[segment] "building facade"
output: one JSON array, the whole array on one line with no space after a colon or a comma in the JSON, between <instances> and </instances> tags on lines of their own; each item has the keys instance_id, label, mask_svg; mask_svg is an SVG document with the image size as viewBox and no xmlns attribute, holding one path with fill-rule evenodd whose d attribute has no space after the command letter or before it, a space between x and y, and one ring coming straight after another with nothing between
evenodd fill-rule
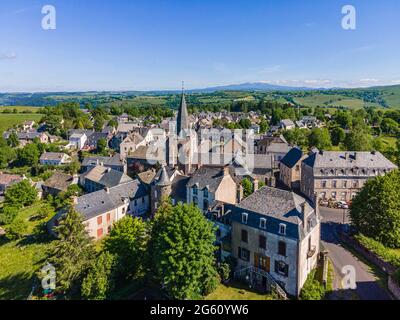
<instances>
[{"instance_id":1,"label":"building facade","mask_svg":"<svg viewBox=\"0 0 400 320\"><path fill-rule=\"evenodd\" d=\"M302 161L301 168L301 192L311 200L316 193L318 198L324 200L345 201L351 201L354 197L364 185L367 180L388 173L398 167L386 158L379 152L349 152L319 151L312 154Z\"/></svg>"},{"instance_id":2,"label":"building facade","mask_svg":"<svg viewBox=\"0 0 400 320\"><path fill-rule=\"evenodd\" d=\"M266 286L270 277L289 295L298 296L309 274L317 266L320 240L320 220L318 210L313 208L305 199L292 192L268 187L263 187L244 200L238 205L232 207L230 215L231 225L231 242L232 256L237 259L236 273L242 273L250 270L252 285L261 288Z\"/></svg>"}]
</instances>

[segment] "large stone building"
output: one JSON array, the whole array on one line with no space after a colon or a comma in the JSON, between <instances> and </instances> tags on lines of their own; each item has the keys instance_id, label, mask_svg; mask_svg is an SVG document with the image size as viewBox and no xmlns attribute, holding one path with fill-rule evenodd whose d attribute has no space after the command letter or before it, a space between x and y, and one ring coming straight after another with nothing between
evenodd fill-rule
<instances>
[{"instance_id":1,"label":"large stone building","mask_svg":"<svg viewBox=\"0 0 400 320\"><path fill-rule=\"evenodd\" d=\"M216 238L220 241L220 254L225 257L229 251L237 261L235 272L235 277L251 282L252 287L267 290L272 285L276 285L292 296L298 296L303 285L309 273L316 267L320 248L320 220L318 209L314 209L307 200L292 192L269 187L262 187L237 205L225 204L221 214L217 215L219 224L223 223L230 228L223 228L224 236ZM229 238L226 234L227 230L231 232ZM227 238L231 245L225 244ZM217 213L214 207L213 214Z\"/></svg>"},{"instance_id":2,"label":"large stone building","mask_svg":"<svg viewBox=\"0 0 400 320\"><path fill-rule=\"evenodd\" d=\"M388 173L398 167L386 158L379 152L352 152L320 151L312 154L303 161L301 167L301 192L311 200L316 193L319 199L342 201L351 201L363 186L367 180Z\"/></svg>"}]
</instances>

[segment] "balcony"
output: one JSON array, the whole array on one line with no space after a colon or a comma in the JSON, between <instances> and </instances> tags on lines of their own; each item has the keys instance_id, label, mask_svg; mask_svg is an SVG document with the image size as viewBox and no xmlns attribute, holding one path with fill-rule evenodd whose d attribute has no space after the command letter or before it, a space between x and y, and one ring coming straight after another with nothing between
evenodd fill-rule
<instances>
[{"instance_id":1,"label":"balcony","mask_svg":"<svg viewBox=\"0 0 400 320\"><path fill-rule=\"evenodd\" d=\"M313 257L316 252L316 246L314 245L315 246L311 246L308 250L307 254L307 258L309 258Z\"/></svg>"}]
</instances>

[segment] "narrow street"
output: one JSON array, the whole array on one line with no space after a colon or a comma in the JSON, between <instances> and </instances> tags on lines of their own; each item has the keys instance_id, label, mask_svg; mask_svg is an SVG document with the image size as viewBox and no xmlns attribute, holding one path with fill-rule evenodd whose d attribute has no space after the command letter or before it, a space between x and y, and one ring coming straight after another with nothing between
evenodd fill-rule
<instances>
[{"instance_id":1,"label":"narrow street","mask_svg":"<svg viewBox=\"0 0 400 320\"><path fill-rule=\"evenodd\" d=\"M343 223L344 210L340 209L333 209L324 207L320 207L320 212L322 219L321 239L324 246L328 251L328 255L333 263L335 274L335 280L333 285L334 291L329 299L350 299L373 300L390 300L391 296L379 281L379 278L369 266L359 259L351 252L344 248L337 239L336 229ZM356 284L357 288L355 290L347 289L342 289L342 268L347 265L354 266L356 274ZM345 215L345 222L348 222L348 218Z\"/></svg>"}]
</instances>

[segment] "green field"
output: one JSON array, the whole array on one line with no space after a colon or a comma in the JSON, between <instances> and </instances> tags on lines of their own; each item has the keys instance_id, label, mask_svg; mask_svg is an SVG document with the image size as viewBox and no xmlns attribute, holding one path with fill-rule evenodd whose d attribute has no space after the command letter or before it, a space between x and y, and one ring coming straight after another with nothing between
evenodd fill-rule
<instances>
[{"instance_id":1,"label":"green field","mask_svg":"<svg viewBox=\"0 0 400 320\"><path fill-rule=\"evenodd\" d=\"M26 106L0 106L0 113L4 112L3 111L8 109L9 110L10 110L12 114L14 109L16 109L18 112L19 113L28 111L32 113L36 113L36 112L40 111L41 108L40 107Z\"/></svg>"},{"instance_id":2,"label":"green field","mask_svg":"<svg viewBox=\"0 0 400 320\"><path fill-rule=\"evenodd\" d=\"M28 234L22 239L18 241L7 241L0 238L0 300L26 299L31 290L35 273L44 265L44 260L47 255L47 251L50 246L50 242L41 241L37 240L32 237L34 230L39 224L45 222L42 220L36 220L35 217L42 208L43 203L40 202L28 208L22 210L20 214L28 223Z\"/></svg>"},{"instance_id":3,"label":"green field","mask_svg":"<svg viewBox=\"0 0 400 320\"><path fill-rule=\"evenodd\" d=\"M360 99L354 98L345 97L340 95L317 94L304 97L298 97L294 98L295 102L308 107L344 107L352 109L357 109L362 108L365 106L380 107L377 103L366 103Z\"/></svg>"},{"instance_id":4,"label":"green field","mask_svg":"<svg viewBox=\"0 0 400 320\"><path fill-rule=\"evenodd\" d=\"M15 114L6 114L0 113L0 133L9 129L16 125L21 124L26 120L30 120L39 121L43 116L42 114L32 113L28 114L28 113L21 114L23 113Z\"/></svg>"}]
</instances>

